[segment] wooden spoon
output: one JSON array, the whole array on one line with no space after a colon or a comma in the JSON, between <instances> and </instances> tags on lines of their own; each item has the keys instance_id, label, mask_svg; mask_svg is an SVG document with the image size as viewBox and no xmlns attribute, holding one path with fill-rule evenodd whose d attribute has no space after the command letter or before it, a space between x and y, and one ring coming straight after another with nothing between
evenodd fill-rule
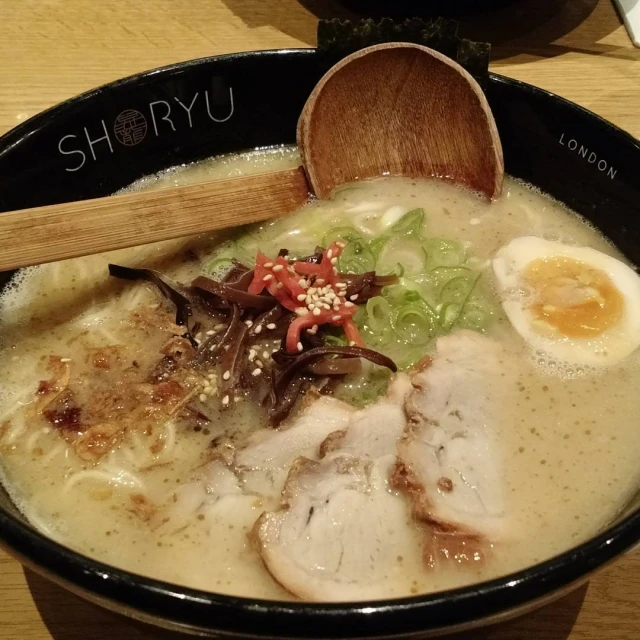
<instances>
[{"instance_id":1,"label":"wooden spoon","mask_svg":"<svg viewBox=\"0 0 640 640\"><path fill-rule=\"evenodd\" d=\"M326 199L339 184L384 175L446 178L492 198L499 196L503 177L502 151L495 124L482 90L464 69L441 54L419 45L396 43L373 46L351 55L332 68L319 82L306 104L298 124L298 143L309 182L316 196ZM269 219L296 210L308 200L309 187L302 168L206 183L33 208L0 214L0 271L165 240Z\"/></svg>"},{"instance_id":2,"label":"wooden spoon","mask_svg":"<svg viewBox=\"0 0 640 640\"><path fill-rule=\"evenodd\" d=\"M458 64L437 52L422 46L408 43L380 44L357 52L339 62L319 82L308 99L298 123L297 142L311 187L318 198L326 198L339 185L359 180L386 175L414 177L438 177L448 179L493 199L500 196L504 172L502 149L496 125L484 94L475 79Z\"/></svg>"}]
</instances>

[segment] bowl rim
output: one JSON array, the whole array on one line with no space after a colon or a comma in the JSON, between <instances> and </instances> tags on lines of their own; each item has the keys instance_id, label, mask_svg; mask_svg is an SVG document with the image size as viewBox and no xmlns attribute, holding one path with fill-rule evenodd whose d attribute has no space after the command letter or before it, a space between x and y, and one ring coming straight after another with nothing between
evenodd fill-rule
<instances>
[{"instance_id":1,"label":"bowl rim","mask_svg":"<svg viewBox=\"0 0 640 640\"><path fill-rule=\"evenodd\" d=\"M190 588L136 574L93 559L56 542L0 507L0 543L23 563L74 590L95 595L102 604L112 603L146 612L148 619L163 617L171 604L191 605L184 616L169 615L169 620L180 620L183 625L220 631L224 633L273 637L274 627L265 624L275 613L290 619L283 622L284 636L295 637L338 637L345 632L344 624L349 617L368 620L360 632L350 627L351 637L361 637L377 627L394 635L409 634L424 630L441 628L503 613L509 609L544 599L549 593L571 587L640 542L640 509L582 543L542 562L498 578L440 592L384 600L328 603L269 600L230 595ZM0 156L71 107L76 107L108 90L134 84L157 75L168 75L211 63L247 58L266 58L274 56L316 56L315 48L288 48L242 52L204 57L159 67L110 82L68 99L33 116L0 137ZM626 144L631 143L640 154L640 142L628 133L585 108L548 91L502 75L490 73L490 83L507 85L530 95L553 101L600 123L612 137ZM206 616L211 625L189 618L195 607L206 607ZM142 606L124 595L132 593L144 601ZM467 615L462 608L466 605L473 605ZM305 625L297 627L296 620Z\"/></svg>"}]
</instances>

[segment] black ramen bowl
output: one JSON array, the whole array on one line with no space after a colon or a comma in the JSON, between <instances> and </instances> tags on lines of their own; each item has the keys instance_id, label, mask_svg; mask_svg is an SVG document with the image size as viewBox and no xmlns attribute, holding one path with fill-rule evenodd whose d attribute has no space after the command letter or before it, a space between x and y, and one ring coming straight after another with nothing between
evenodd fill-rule
<instances>
[{"instance_id":1,"label":"black ramen bowl","mask_svg":"<svg viewBox=\"0 0 640 640\"><path fill-rule=\"evenodd\" d=\"M107 195L145 175L180 163L188 163L218 154L295 141L296 120L305 101L322 72L315 49L236 54L198 60L144 73L103 87L66 102L27 121L0 139L0 211ZM336 604L262 601L193 590L135 575L90 559L52 541L36 531L16 509L6 494L0 496L0 543L26 565L70 590L106 607L155 624L202 634L259 638L370 638L423 637L484 624L534 609L583 583L590 574L631 548L640 540L640 500L630 504L613 524L588 541L556 557L512 575L448 592L383 601ZM532 183L586 217L611 238L633 263L640 264L640 145L633 138L595 115L548 92L493 74L486 92L502 137L507 173ZM1 274L0 288L11 274Z\"/></svg>"}]
</instances>

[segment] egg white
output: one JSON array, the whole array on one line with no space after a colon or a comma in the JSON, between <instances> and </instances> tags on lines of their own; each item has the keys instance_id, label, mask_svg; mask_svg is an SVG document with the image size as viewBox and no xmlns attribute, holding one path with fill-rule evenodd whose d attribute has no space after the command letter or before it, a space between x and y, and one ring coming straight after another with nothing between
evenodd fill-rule
<instances>
[{"instance_id":1,"label":"egg white","mask_svg":"<svg viewBox=\"0 0 640 640\"><path fill-rule=\"evenodd\" d=\"M546 358L551 358L566 366L605 366L618 362L632 353L640 344L640 276L631 268L615 258L590 248L570 246L532 236L527 236L514 239L498 251L493 261L493 267L504 310L513 327L528 344ZM531 303L523 283L523 273L533 260L566 257L585 263L606 273L624 300L623 316L616 325L607 329L598 337L580 338L543 335L532 326L533 318L527 307Z\"/></svg>"}]
</instances>

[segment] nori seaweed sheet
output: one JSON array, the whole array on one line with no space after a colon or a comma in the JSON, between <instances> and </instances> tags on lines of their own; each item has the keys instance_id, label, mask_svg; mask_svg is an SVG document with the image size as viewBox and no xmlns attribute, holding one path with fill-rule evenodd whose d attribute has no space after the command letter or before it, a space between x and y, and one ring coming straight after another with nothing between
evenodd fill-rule
<instances>
[{"instance_id":1,"label":"nori seaweed sheet","mask_svg":"<svg viewBox=\"0 0 640 640\"><path fill-rule=\"evenodd\" d=\"M317 33L317 48L322 66L327 69L345 57L361 49L378 44L389 42L405 42L418 44L431 48L456 61L472 75L484 90L488 83L488 70L491 47L488 43L475 42L458 37L458 25L456 21L440 18L426 21L420 18L409 18L400 23L388 18L384 18L377 22L369 18L355 22L337 19L319 21Z\"/></svg>"}]
</instances>

